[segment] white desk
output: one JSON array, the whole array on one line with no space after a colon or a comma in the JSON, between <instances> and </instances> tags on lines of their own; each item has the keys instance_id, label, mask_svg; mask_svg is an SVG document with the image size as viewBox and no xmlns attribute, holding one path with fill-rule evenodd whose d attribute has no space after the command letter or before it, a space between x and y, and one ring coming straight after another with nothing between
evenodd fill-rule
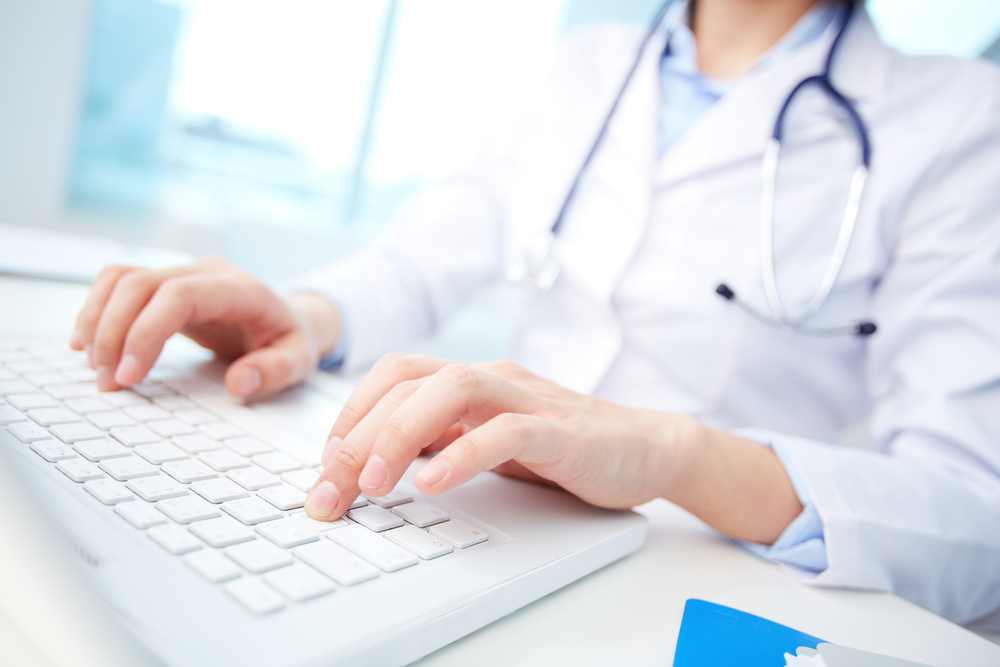
<instances>
[{"instance_id":1,"label":"white desk","mask_svg":"<svg viewBox=\"0 0 1000 667\"><path fill-rule=\"evenodd\" d=\"M417 662L422 667L481 665L671 665L685 599L699 598L742 609L836 643L922 662L934 666L1000 666L999 646L890 594L818 589L796 583L777 566L754 557L713 533L686 513L660 500L639 509L650 518L648 541L638 553L589 576ZM87 292L86 286L0 276L0 333L7 336L37 336L68 335L75 314ZM9 637L0 618L0 643Z\"/></svg>"}]
</instances>

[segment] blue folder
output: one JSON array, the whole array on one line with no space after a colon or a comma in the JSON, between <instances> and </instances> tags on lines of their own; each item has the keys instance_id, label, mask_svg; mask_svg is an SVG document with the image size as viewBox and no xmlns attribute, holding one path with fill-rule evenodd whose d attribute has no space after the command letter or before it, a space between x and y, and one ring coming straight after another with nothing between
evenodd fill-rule
<instances>
[{"instance_id":1,"label":"blue folder","mask_svg":"<svg viewBox=\"0 0 1000 667\"><path fill-rule=\"evenodd\" d=\"M795 655L798 647L816 648L823 640L757 616L724 606L697 599L689 599L686 603L672 667L785 667L785 652Z\"/></svg>"}]
</instances>

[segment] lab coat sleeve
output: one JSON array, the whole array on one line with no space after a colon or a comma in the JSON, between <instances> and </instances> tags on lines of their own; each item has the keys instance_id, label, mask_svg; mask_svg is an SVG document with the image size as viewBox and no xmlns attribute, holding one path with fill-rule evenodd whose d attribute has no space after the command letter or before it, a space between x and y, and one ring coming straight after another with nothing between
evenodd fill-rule
<instances>
[{"instance_id":1,"label":"lab coat sleeve","mask_svg":"<svg viewBox=\"0 0 1000 667\"><path fill-rule=\"evenodd\" d=\"M894 252L873 291L872 318L880 328L867 344L867 369L873 402L872 431L877 452L844 448L776 433L757 432L754 437L773 446L795 470L822 523L828 566L819 572L801 574L815 584L891 591L958 623L995 627L1000 617L1000 185L1000 92L987 89L931 170L914 187L896 230Z\"/></svg>"}]
</instances>

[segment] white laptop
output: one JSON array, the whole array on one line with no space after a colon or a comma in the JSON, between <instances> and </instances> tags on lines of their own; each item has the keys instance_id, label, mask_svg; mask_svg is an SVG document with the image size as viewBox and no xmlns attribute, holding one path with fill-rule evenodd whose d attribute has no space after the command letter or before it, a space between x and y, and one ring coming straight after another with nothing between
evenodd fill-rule
<instances>
[{"instance_id":1,"label":"white laptop","mask_svg":"<svg viewBox=\"0 0 1000 667\"><path fill-rule=\"evenodd\" d=\"M403 665L411 662L641 547L646 519L635 513L594 509L565 492L485 473L462 487L437 497L423 497L410 483L418 460L389 497L358 500L347 519L325 526L304 517L301 502L318 472L320 447L351 385L323 372L304 385L249 407L228 396L221 387L222 364L184 352L167 354L146 383L129 391L98 395L82 357L53 341L0 340L0 466L17 472L22 490L0 489L0 506L38 506L65 541L87 580L129 638L120 643L134 665L136 646L154 662L176 666L259 665ZM60 577L42 557L49 550L30 530L8 526L3 536L7 558L51 569L25 577L18 599L0 599L0 611L17 610L36 589L40 601L58 600L48 619L71 612L74 605L44 585L59 586ZM14 576L8 563L0 562L5 577ZM90 621L101 612L75 612ZM0 595L13 596L11 585L4 585Z\"/></svg>"}]
</instances>

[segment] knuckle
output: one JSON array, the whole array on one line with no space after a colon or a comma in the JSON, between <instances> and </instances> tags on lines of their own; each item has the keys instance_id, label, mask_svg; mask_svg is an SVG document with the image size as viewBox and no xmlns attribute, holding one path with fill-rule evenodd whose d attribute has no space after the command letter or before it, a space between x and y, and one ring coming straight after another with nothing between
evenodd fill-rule
<instances>
[{"instance_id":1,"label":"knuckle","mask_svg":"<svg viewBox=\"0 0 1000 667\"><path fill-rule=\"evenodd\" d=\"M530 440L534 433L535 429L534 421L524 415L512 413L505 413L498 416L499 426L514 440L519 441Z\"/></svg>"},{"instance_id":2,"label":"knuckle","mask_svg":"<svg viewBox=\"0 0 1000 667\"><path fill-rule=\"evenodd\" d=\"M133 270L125 273L118 280L115 290L121 290L129 292L144 292L151 291L156 288L157 281L153 273L147 270Z\"/></svg>"},{"instance_id":3,"label":"knuckle","mask_svg":"<svg viewBox=\"0 0 1000 667\"><path fill-rule=\"evenodd\" d=\"M178 278L168 278L161 283L157 289L158 293L165 297L182 301L188 300L191 296L192 286L190 281Z\"/></svg>"},{"instance_id":4,"label":"knuckle","mask_svg":"<svg viewBox=\"0 0 1000 667\"><path fill-rule=\"evenodd\" d=\"M520 377L526 372L524 368L514 362L507 360L497 360L489 364L487 368L493 372L508 378Z\"/></svg>"},{"instance_id":5,"label":"knuckle","mask_svg":"<svg viewBox=\"0 0 1000 667\"><path fill-rule=\"evenodd\" d=\"M336 464L353 472L360 473L367 461L368 457L367 452L355 443L345 441L336 451L334 455L334 460Z\"/></svg>"},{"instance_id":6,"label":"knuckle","mask_svg":"<svg viewBox=\"0 0 1000 667\"><path fill-rule=\"evenodd\" d=\"M399 415L393 415L384 425L382 430L385 437L392 442L402 442L412 430L411 424L406 418Z\"/></svg>"},{"instance_id":7,"label":"knuckle","mask_svg":"<svg viewBox=\"0 0 1000 667\"><path fill-rule=\"evenodd\" d=\"M338 416L338 421L341 422L353 425L358 423L366 414L353 405L347 404L342 407Z\"/></svg>"},{"instance_id":8,"label":"knuckle","mask_svg":"<svg viewBox=\"0 0 1000 667\"><path fill-rule=\"evenodd\" d=\"M411 364L412 360L411 356L405 353L395 352L391 352L381 357L378 362L377 365L381 371L391 375L398 375L404 373Z\"/></svg>"},{"instance_id":9,"label":"knuckle","mask_svg":"<svg viewBox=\"0 0 1000 667\"><path fill-rule=\"evenodd\" d=\"M448 364L441 369L437 375L446 381L454 385L460 389L467 390L473 389L479 385L481 381L481 376L480 371L470 366L461 364Z\"/></svg>"}]
</instances>

